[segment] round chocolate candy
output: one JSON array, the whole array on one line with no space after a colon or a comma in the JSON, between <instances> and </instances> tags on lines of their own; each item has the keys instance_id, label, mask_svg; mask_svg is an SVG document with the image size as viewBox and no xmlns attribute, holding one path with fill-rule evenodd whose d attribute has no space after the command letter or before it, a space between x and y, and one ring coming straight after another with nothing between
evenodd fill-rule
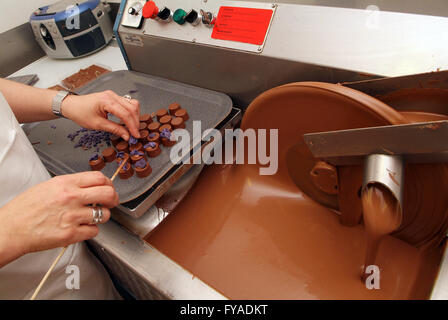
<instances>
[{"instance_id":1,"label":"round chocolate candy","mask_svg":"<svg viewBox=\"0 0 448 320\"><path fill-rule=\"evenodd\" d=\"M180 109L180 107L179 103L174 103L170 104L168 108L169 112L172 116L174 116L176 111Z\"/></svg>"},{"instance_id":2,"label":"round chocolate candy","mask_svg":"<svg viewBox=\"0 0 448 320\"><path fill-rule=\"evenodd\" d=\"M108 147L110 148L107 148L102 151L102 155L105 161L107 162L111 162L115 160L117 154L114 148L112 147Z\"/></svg>"},{"instance_id":3,"label":"round chocolate candy","mask_svg":"<svg viewBox=\"0 0 448 320\"><path fill-rule=\"evenodd\" d=\"M142 151L143 151L143 144L140 142L137 143L132 145L130 145L129 150L131 152L135 150Z\"/></svg>"},{"instance_id":4,"label":"round chocolate candy","mask_svg":"<svg viewBox=\"0 0 448 320\"><path fill-rule=\"evenodd\" d=\"M128 160L129 162L129 154L124 152L118 152L116 156L116 160L114 160L118 163L119 163L124 160Z\"/></svg>"},{"instance_id":5,"label":"round chocolate candy","mask_svg":"<svg viewBox=\"0 0 448 320\"><path fill-rule=\"evenodd\" d=\"M147 128L148 124L145 122L140 122L139 125L139 130L143 130Z\"/></svg>"},{"instance_id":6,"label":"round chocolate candy","mask_svg":"<svg viewBox=\"0 0 448 320\"><path fill-rule=\"evenodd\" d=\"M116 146L117 151L119 152L123 152L128 153L129 151L129 146L128 142L124 141L120 141L122 142L119 142Z\"/></svg>"},{"instance_id":7,"label":"round chocolate candy","mask_svg":"<svg viewBox=\"0 0 448 320\"><path fill-rule=\"evenodd\" d=\"M158 132L160 127L160 123L156 122L154 122L148 125L148 130L151 132Z\"/></svg>"},{"instance_id":8,"label":"round chocolate candy","mask_svg":"<svg viewBox=\"0 0 448 320\"><path fill-rule=\"evenodd\" d=\"M166 124L162 126L159 128L159 131L160 133L164 131L165 130L172 131L172 128L170 124Z\"/></svg>"},{"instance_id":9,"label":"round chocolate candy","mask_svg":"<svg viewBox=\"0 0 448 320\"><path fill-rule=\"evenodd\" d=\"M149 131L145 129L146 130L140 130L140 136L139 140L144 143L146 142L149 135Z\"/></svg>"},{"instance_id":10,"label":"round chocolate candy","mask_svg":"<svg viewBox=\"0 0 448 320\"><path fill-rule=\"evenodd\" d=\"M105 164L104 159L97 154L96 154L89 158L89 164L92 170L97 171L98 171L102 170L105 166Z\"/></svg>"},{"instance_id":11,"label":"round chocolate candy","mask_svg":"<svg viewBox=\"0 0 448 320\"><path fill-rule=\"evenodd\" d=\"M128 179L133 176L134 172L132 165L127 162L122 168L119 172L119 175L121 179ZM121 163L118 164L121 165Z\"/></svg>"},{"instance_id":12,"label":"round chocolate candy","mask_svg":"<svg viewBox=\"0 0 448 320\"><path fill-rule=\"evenodd\" d=\"M149 143L150 142L154 142L159 143L160 139L160 136L158 132L153 132L149 134L147 139Z\"/></svg>"},{"instance_id":13,"label":"round chocolate candy","mask_svg":"<svg viewBox=\"0 0 448 320\"><path fill-rule=\"evenodd\" d=\"M157 157L161 152L161 150L159 144L155 142L148 142L144 147L144 148L146 152L149 157Z\"/></svg>"},{"instance_id":14,"label":"round chocolate candy","mask_svg":"<svg viewBox=\"0 0 448 320\"><path fill-rule=\"evenodd\" d=\"M152 170L151 166L149 164L145 159L140 159L142 160L137 161L134 166L135 167L135 171L137 175L139 178L143 178L148 176L151 174Z\"/></svg>"},{"instance_id":15,"label":"round chocolate candy","mask_svg":"<svg viewBox=\"0 0 448 320\"><path fill-rule=\"evenodd\" d=\"M157 119L159 122L162 117L167 115L168 113L166 109L159 109L156 113L156 114Z\"/></svg>"},{"instance_id":16,"label":"round chocolate candy","mask_svg":"<svg viewBox=\"0 0 448 320\"><path fill-rule=\"evenodd\" d=\"M165 115L167 116L163 116L162 119L161 117L159 121L162 126L166 124L169 124L171 122L172 118L170 115Z\"/></svg>"},{"instance_id":17,"label":"round chocolate candy","mask_svg":"<svg viewBox=\"0 0 448 320\"><path fill-rule=\"evenodd\" d=\"M141 114L139 119L141 123L142 122L145 122L146 124L150 124L152 121L151 115L149 114Z\"/></svg>"},{"instance_id":18,"label":"round chocolate candy","mask_svg":"<svg viewBox=\"0 0 448 320\"><path fill-rule=\"evenodd\" d=\"M179 117L176 117L171 120L171 125L174 130L177 129L185 129L185 124L183 118Z\"/></svg>"},{"instance_id":19,"label":"round chocolate candy","mask_svg":"<svg viewBox=\"0 0 448 320\"><path fill-rule=\"evenodd\" d=\"M176 142L177 141L172 141L166 138L162 138L162 142L163 146L168 147L172 147Z\"/></svg>"},{"instance_id":20,"label":"round chocolate candy","mask_svg":"<svg viewBox=\"0 0 448 320\"><path fill-rule=\"evenodd\" d=\"M180 109L176 111L175 114L176 117L179 117L183 118L184 121L187 121L189 118L189 116L186 110L184 109Z\"/></svg>"},{"instance_id":21,"label":"round chocolate candy","mask_svg":"<svg viewBox=\"0 0 448 320\"><path fill-rule=\"evenodd\" d=\"M165 147L169 147L173 146L176 142L175 140L173 141L171 141L171 131L167 130L169 129L163 129L165 130L161 131L160 135L162 143Z\"/></svg>"},{"instance_id":22,"label":"round chocolate candy","mask_svg":"<svg viewBox=\"0 0 448 320\"><path fill-rule=\"evenodd\" d=\"M131 163L135 163L140 160L143 159L147 160L145 155L144 152L137 150L132 150L130 153L130 157Z\"/></svg>"}]
</instances>

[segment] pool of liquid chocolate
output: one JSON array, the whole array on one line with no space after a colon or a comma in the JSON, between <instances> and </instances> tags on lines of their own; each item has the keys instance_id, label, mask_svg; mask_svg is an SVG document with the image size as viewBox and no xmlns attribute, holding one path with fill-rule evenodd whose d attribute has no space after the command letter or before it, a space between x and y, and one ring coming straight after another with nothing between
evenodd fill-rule
<instances>
[{"instance_id":1,"label":"pool of liquid chocolate","mask_svg":"<svg viewBox=\"0 0 448 320\"><path fill-rule=\"evenodd\" d=\"M365 230L362 224L351 227L341 225L338 214L312 200L298 188L289 175L286 166L285 151L279 150L279 172L272 176L260 176L257 165L212 165L205 168L195 185L184 199L153 233L145 238L147 242L209 285L231 299L419 299L428 298L435 279L443 250L441 246L418 248L390 235L384 235L374 261L380 268L380 289L369 290L358 278L365 260L367 246ZM253 117L261 128L267 128L268 115L257 114ZM288 128L279 128L280 133L287 132L289 137L299 136ZM295 110L292 103L288 111Z\"/></svg>"},{"instance_id":2,"label":"pool of liquid chocolate","mask_svg":"<svg viewBox=\"0 0 448 320\"><path fill-rule=\"evenodd\" d=\"M307 198L291 181L281 180L268 176L260 176L256 167L249 166L213 165L206 168L190 193L167 219L146 240L153 246L226 296L233 299L388 299L427 298L438 268L441 250L429 253L418 249L394 237L385 236L375 261L382 271L379 290L369 290L359 279L360 268L363 264L366 250L365 232L362 225L351 227L341 226L337 214ZM426 270L422 278L421 269Z\"/></svg>"},{"instance_id":3,"label":"pool of liquid chocolate","mask_svg":"<svg viewBox=\"0 0 448 320\"><path fill-rule=\"evenodd\" d=\"M393 197L392 193L383 186L379 184L375 184L367 186L362 195L363 220L365 229L367 246L363 273L361 278L364 282L368 273L366 271L367 266L375 265L375 258L376 258L381 240L387 235L398 229L402 221L402 212L397 200Z\"/></svg>"}]
</instances>

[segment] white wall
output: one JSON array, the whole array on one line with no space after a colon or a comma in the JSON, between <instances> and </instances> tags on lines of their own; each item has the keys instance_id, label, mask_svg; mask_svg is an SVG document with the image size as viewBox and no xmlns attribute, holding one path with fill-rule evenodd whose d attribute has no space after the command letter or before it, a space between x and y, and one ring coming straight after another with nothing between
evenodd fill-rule
<instances>
[{"instance_id":1,"label":"white wall","mask_svg":"<svg viewBox=\"0 0 448 320\"><path fill-rule=\"evenodd\" d=\"M0 0L0 33L2 33L29 21L29 18L33 11L40 7L44 6L58 2L58 0Z\"/></svg>"}]
</instances>

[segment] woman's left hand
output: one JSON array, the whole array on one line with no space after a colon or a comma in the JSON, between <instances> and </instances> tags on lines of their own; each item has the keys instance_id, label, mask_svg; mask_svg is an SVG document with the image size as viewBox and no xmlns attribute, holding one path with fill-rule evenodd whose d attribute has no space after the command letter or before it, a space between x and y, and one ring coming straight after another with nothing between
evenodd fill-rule
<instances>
[{"instance_id":1,"label":"woman's left hand","mask_svg":"<svg viewBox=\"0 0 448 320\"><path fill-rule=\"evenodd\" d=\"M140 138L139 129L139 119L140 109L139 102L133 99L129 100L116 94L112 91L105 91L103 92L80 96L72 95L66 97L61 107L61 112L66 118L70 119L86 129L103 130L122 137L125 140L129 140L130 134L136 138ZM125 123L126 127L108 119L109 112L120 119Z\"/></svg>"}]
</instances>

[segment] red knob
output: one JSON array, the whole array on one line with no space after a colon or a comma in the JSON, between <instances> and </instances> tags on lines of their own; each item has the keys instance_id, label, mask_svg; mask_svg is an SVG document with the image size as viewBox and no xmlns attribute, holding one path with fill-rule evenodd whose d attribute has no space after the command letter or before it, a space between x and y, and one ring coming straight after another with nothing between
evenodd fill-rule
<instances>
[{"instance_id":1,"label":"red knob","mask_svg":"<svg viewBox=\"0 0 448 320\"><path fill-rule=\"evenodd\" d=\"M157 14L158 14L159 10L154 1L147 1L143 8L142 13L143 17L147 19L149 18L153 19L156 18Z\"/></svg>"}]
</instances>

